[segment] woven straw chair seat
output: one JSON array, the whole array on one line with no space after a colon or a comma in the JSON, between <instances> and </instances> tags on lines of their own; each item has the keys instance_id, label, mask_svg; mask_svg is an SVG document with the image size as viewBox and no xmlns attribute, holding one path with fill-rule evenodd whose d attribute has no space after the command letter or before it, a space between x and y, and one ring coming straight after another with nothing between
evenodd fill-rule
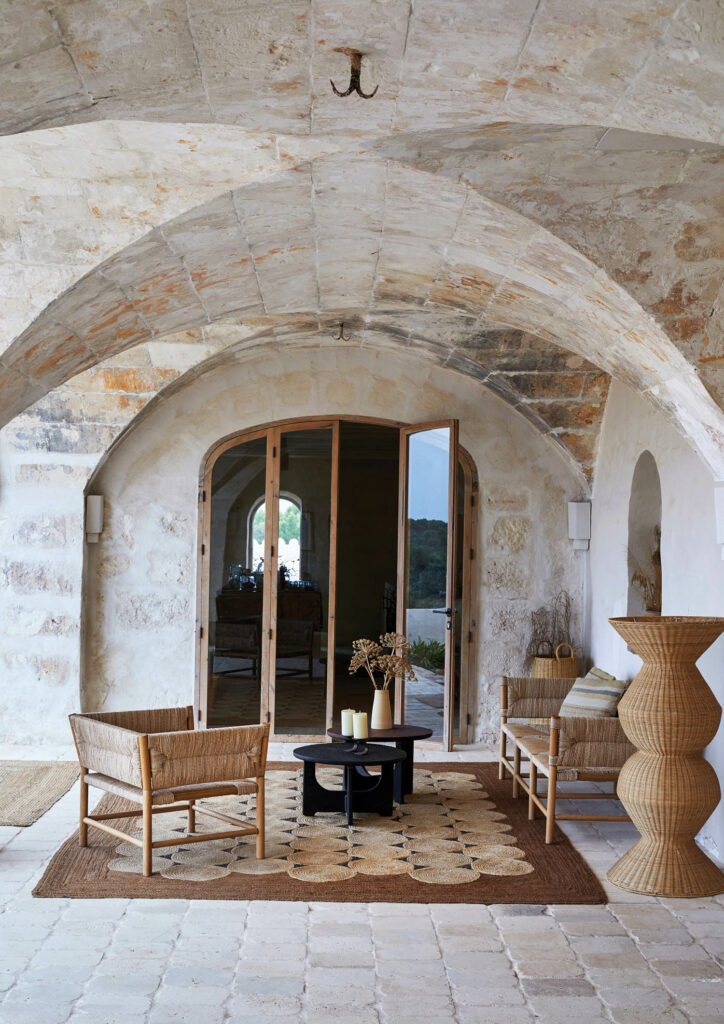
<instances>
[{"instance_id":1,"label":"woven straw chair seat","mask_svg":"<svg viewBox=\"0 0 724 1024\"><path fill-rule=\"evenodd\" d=\"M529 723L508 722L501 725L502 730L520 747L522 754L534 762L540 773L548 777L550 773L549 756L549 725L541 726ZM620 769L608 767L580 766L559 766L557 773L558 782L575 782L595 775L597 781L608 781L615 782L618 778Z\"/></svg>"},{"instance_id":2,"label":"woven straw chair seat","mask_svg":"<svg viewBox=\"0 0 724 1024\"><path fill-rule=\"evenodd\" d=\"M157 790L152 792L152 801L154 805L163 805L185 800L231 795L252 794L256 792L257 786L255 782L246 780L228 782L197 784ZM101 789L137 803L143 803L143 789L99 773L89 773L86 777L88 785Z\"/></svg>"}]
</instances>

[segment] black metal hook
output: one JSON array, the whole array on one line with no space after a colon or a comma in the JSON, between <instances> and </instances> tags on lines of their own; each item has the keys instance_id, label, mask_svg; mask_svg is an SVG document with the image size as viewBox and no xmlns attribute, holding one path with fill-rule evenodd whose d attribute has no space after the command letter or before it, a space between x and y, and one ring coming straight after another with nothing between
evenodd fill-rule
<instances>
[{"instance_id":1,"label":"black metal hook","mask_svg":"<svg viewBox=\"0 0 724 1024\"><path fill-rule=\"evenodd\" d=\"M375 86L374 90L370 94L366 94L362 91L360 78L362 59L364 54L357 50L345 47L336 48L335 52L342 52L349 56L350 60L350 82L347 90L343 92L337 89L333 81L329 80L335 94L341 97L345 97L349 95L354 91L365 100L374 97L380 85Z\"/></svg>"},{"instance_id":2,"label":"black metal hook","mask_svg":"<svg viewBox=\"0 0 724 1024\"><path fill-rule=\"evenodd\" d=\"M339 333L335 340L342 340L347 341L351 339L344 335L344 322L341 322L339 328Z\"/></svg>"}]
</instances>

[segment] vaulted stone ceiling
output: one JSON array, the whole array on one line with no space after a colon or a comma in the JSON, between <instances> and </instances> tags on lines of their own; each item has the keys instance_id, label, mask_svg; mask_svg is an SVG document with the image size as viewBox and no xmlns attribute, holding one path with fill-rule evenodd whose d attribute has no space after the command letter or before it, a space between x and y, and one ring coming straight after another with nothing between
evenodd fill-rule
<instances>
[{"instance_id":1,"label":"vaulted stone ceiling","mask_svg":"<svg viewBox=\"0 0 724 1024\"><path fill-rule=\"evenodd\" d=\"M0 145L6 188L0 190L0 289L6 294L6 351L0 355L4 420L70 376L148 338L232 317L260 338L328 328L335 318L350 321L358 343L406 344L481 380L563 445L590 478L610 372L641 388L688 432L718 477L724 475L722 258L724 251L722 12L715 0L656 6L562 2L260 3L81 0L57 4L0 0L4 54L0 64L0 122L10 134ZM364 50L363 88L380 87L372 100L334 97L328 79L344 88L350 72L343 46Z\"/></svg>"},{"instance_id":2,"label":"vaulted stone ceiling","mask_svg":"<svg viewBox=\"0 0 724 1024\"><path fill-rule=\"evenodd\" d=\"M507 121L522 123L597 124L723 142L720 99L724 91L722 52L724 17L716 0L642 3L638 0L390 0L186 0L144 3L139 0L3 0L2 124L7 132L100 119L129 119L232 124L259 131L299 134L357 131L375 134ZM330 92L329 79L345 84L350 70L344 47L355 47L368 55L361 80L367 91L379 84L376 102L349 107Z\"/></svg>"}]
</instances>

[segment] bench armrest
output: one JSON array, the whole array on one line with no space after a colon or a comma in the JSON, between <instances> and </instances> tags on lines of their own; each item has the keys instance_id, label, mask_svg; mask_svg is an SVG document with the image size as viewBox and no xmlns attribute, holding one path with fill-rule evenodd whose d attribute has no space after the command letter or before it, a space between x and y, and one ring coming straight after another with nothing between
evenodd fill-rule
<instances>
[{"instance_id":1,"label":"bench armrest","mask_svg":"<svg viewBox=\"0 0 724 1024\"><path fill-rule=\"evenodd\" d=\"M559 733L558 763L560 767L603 768L621 768L636 749L626 737L619 719L614 717L605 718L561 717L556 720Z\"/></svg>"},{"instance_id":2,"label":"bench armrest","mask_svg":"<svg viewBox=\"0 0 724 1024\"><path fill-rule=\"evenodd\" d=\"M95 717L78 714L70 714L69 719L74 738L80 764L85 768L108 776L133 786L140 787L142 782L137 733L126 728L99 720Z\"/></svg>"}]
</instances>

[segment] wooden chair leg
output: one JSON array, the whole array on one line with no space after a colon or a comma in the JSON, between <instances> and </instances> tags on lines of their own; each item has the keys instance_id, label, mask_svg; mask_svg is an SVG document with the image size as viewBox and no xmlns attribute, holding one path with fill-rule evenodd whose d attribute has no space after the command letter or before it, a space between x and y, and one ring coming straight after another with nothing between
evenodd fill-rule
<instances>
[{"instance_id":1,"label":"wooden chair leg","mask_svg":"<svg viewBox=\"0 0 724 1024\"><path fill-rule=\"evenodd\" d=\"M515 745L513 762L514 772L512 791L513 798L518 798L519 794L519 788L518 777L520 774L520 765L521 753L519 745L516 743Z\"/></svg>"},{"instance_id":2,"label":"wooden chair leg","mask_svg":"<svg viewBox=\"0 0 724 1024\"><path fill-rule=\"evenodd\" d=\"M505 776L505 770L503 762L507 755L507 736L501 729L500 733L499 750L499 755L498 776L499 780L504 780Z\"/></svg>"},{"instance_id":3,"label":"wooden chair leg","mask_svg":"<svg viewBox=\"0 0 724 1024\"><path fill-rule=\"evenodd\" d=\"M143 843L143 875L148 878L152 873L152 823L153 819L152 810L152 795L150 790L143 790L143 799L142 833Z\"/></svg>"},{"instance_id":4,"label":"wooden chair leg","mask_svg":"<svg viewBox=\"0 0 724 1024\"><path fill-rule=\"evenodd\" d=\"M546 805L547 809L546 814L546 835L545 840L546 844L551 844L553 840L555 824L556 796L557 774L557 770L555 766L551 766L548 782L548 792Z\"/></svg>"},{"instance_id":5,"label":"wooden chair leg","mask_svg":"<svg viewBox=\"0 0 724 1024\"><path fill-rule=\"evenodd\" d=\"M264 777L257 777L256 820L256 826L258 830L256 842L256 856L258 860L265 858L265 784Z\"/></svg>"},{"instance_id":6,"label":"wooden chair leg","mask_svg":"<svg viewBox=\"0 0 724 1024\"><path fill-rule=\"evenodd\" d=\"M528 819L532 821L535 820L535 809L534 796L537 795L537 766L531 759L530 764L529 795L528 808Z\"/></svg>"},{"instance_id":7,"label":"wooden chair leg","mask_svg":"<svg viewBox=\"0 0 724 1024\"><path fill-rule=\"evenodd\" d=\"M193 799L189 799L188 816L188 826L187 830L190 834L195 832L195 808Z\"/></svg>"},{"instance_id":8,"label":"wooden chair leg","mask_svg":"<svg viewBox=\"0 0 724 1024\"><path fill-rule=\"evenodd\" d=\"M86 781L86 769L81 767L80 780L80 814L79 837L79 845L86 848L88 844L88 825L84 820L88 814L88 785Z\"/></svg>"}]
</instances>

